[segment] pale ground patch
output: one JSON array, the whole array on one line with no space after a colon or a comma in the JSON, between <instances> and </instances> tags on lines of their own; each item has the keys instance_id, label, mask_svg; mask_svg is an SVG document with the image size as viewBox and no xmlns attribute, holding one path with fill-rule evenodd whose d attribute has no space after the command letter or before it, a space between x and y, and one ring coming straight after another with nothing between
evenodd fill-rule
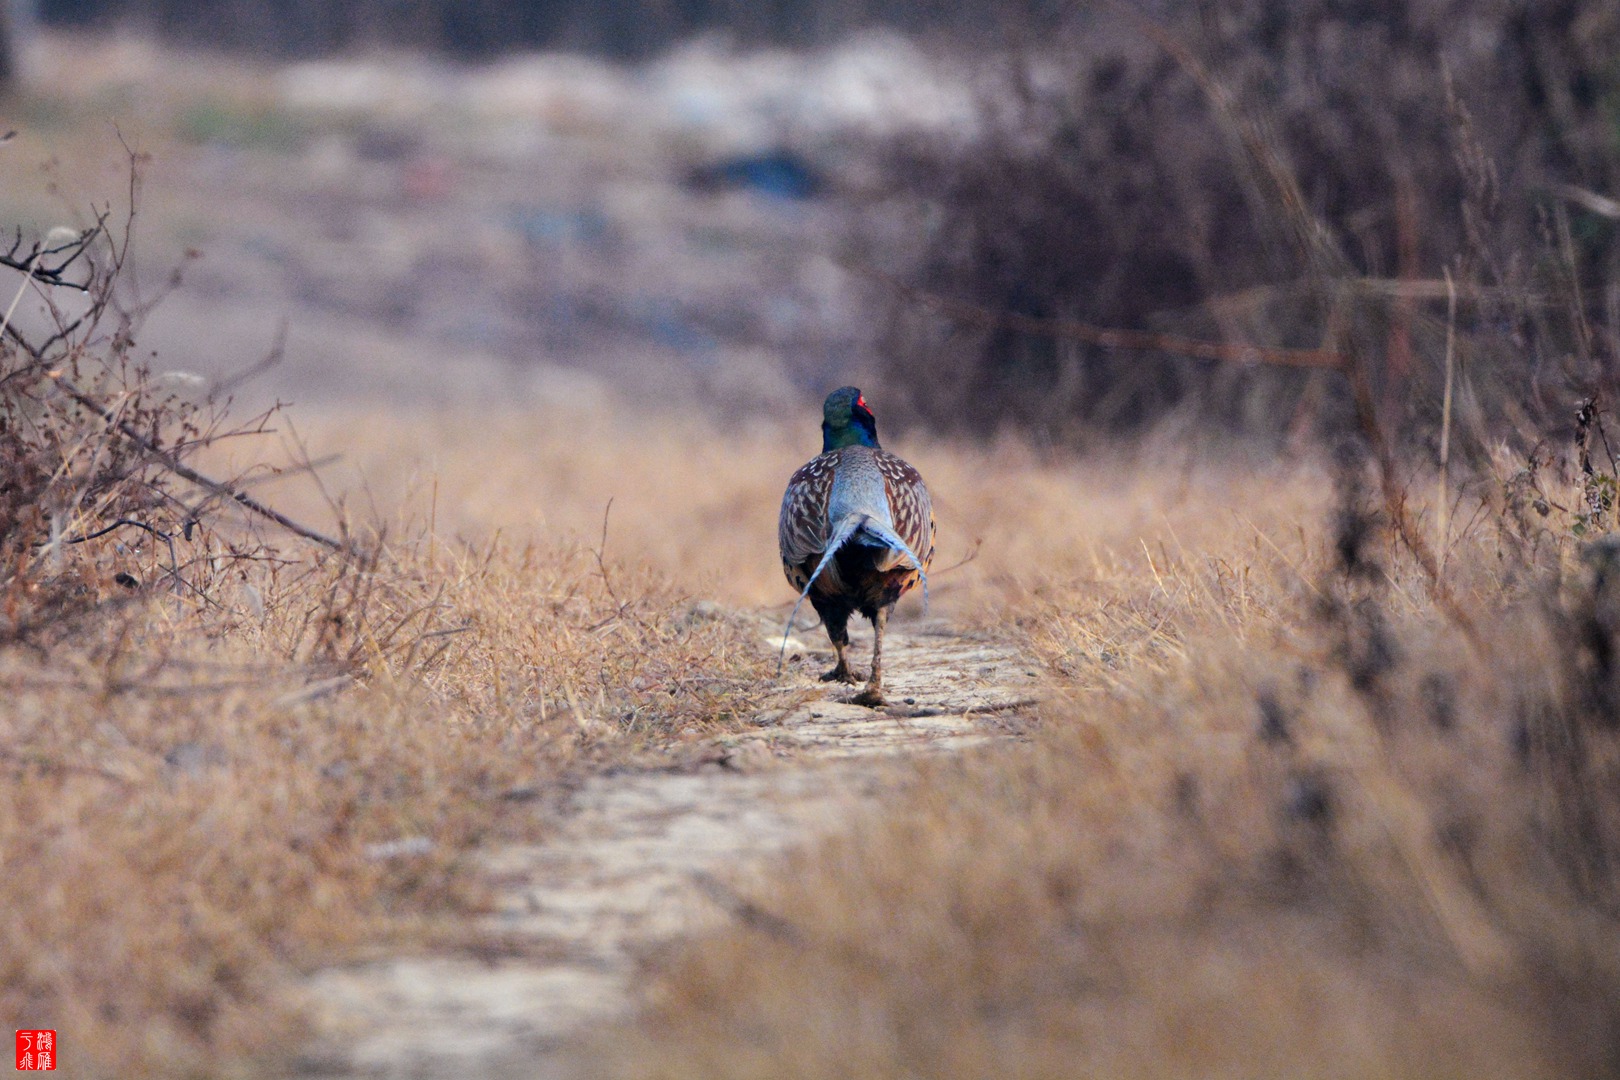
<instances>
[{"instance_id":1,"label":"pale ground patch","mask_svg":"<svg viewBox=\"0 0 1620 1080\"><path fill-rule=\"evenodd\" d=\"M1016 649L956 632L946 622L893 623L885 656L890 706L878 711L846 703L853 691L810 681L827 664L821 648L805 657L802 639L821 632L818 626L789 641L794 656L779 706L758 716L759 728L691 747L688 762L651 771L616 771L590 779L570 795L548 841L493 848L479 859L495 891L492 912L479 924L487 954L394 957L317 972L304 989L322 1038L296 1076L544 1078L569 1076L575 1040L638 1005L640 962L653 952L724 924L758 917L728 884L769 871L775 857L838 831L907 783L909 755L962 749L1012 735L1029 717L1038 672ZM761 647L770 644L761 619ZM857 655L870 644L857 636Z\"/></svg>"}]
</instances>

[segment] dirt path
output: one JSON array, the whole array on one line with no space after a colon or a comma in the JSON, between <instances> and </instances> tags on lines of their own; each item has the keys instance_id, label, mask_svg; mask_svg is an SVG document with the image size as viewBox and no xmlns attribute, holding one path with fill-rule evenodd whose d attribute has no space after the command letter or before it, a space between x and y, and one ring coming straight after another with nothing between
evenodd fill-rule
<instances>
[{"instance_id":1,"label":"dirt path","mask_svg":"<svg viewBox=\"0 0 1620 1080\"><path fill-rule=\"evenodd\" d=\"M957 749L1005 735L1031 703L1034 671L1009 648L958 635L940 623L896 624L886 645L889 709L879 712L839 702L854 692L843 686L802 702L810 672L826 666L819 654L807 657L787 684L800 703L763 716L760 730L715 742L710 764L683 771L625 772L595 777L573 794L560 825L543 845L502 847L485 856L500 899L484 927L499 958L437 957L400 958L325 970L307 987L324 1028L321 1046L301 1064L300 1076L551 1080L568 1076L568 1049L578 1034L633 1007L639 956L732 918L725 883L788 850L836 830L893 785L893 773L912 754Z\"/></svg>"}]
</instances>

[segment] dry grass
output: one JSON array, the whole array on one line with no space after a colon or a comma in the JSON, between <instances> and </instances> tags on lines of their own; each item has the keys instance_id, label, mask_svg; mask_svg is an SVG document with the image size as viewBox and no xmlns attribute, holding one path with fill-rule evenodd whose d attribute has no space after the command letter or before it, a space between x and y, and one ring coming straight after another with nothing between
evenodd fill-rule
<instances>
[{"instance_id":1,"label":"dry grass","mask_svg":"<svg viewBox=\"0 0 1620 1080\"><path fill-rule=\"evenodd\" d=\"M1477 647L1435 610L1421 570L1344 510L1331 469L1065 461L1012 442L979 449L891 435L941 494L937 608L960 622L1014 635L1049 667L1054 695L1032 745L927 766L892 813L746 888L795 930L706 941L671 967L650 1024L603 1065L615 1075L720 1077L944 1075L1159 1075L1563 1075L1611 1068L1613 831L1607 803L1571 797L1613 783L1612 731L1592 723L1585 633L1605 610L1573 555L1581 485L1519 478L1493 489L1487 517L1456 513L1447 583L1485 630ZM533 809L593 765L638 758L743 722L770 684L758 626L694 604L786 605L771 538L781 482L815 446L814 422L756 421L719 433L708 416L629 414L608 404L575 408L309 411L276 436L218 442L205 463L318 525L369 520L388 540L374 562L343 560L216 516L178 551L186 590L169 588L170 551L140 531L79 545L71 563L94 613L38 650L15 646L2 657L14 707L4 719L4 1010L75 1033L87 1075L191 1074L264 1065L301 1020L284 992L294 972L373 949L455 943L454 916L479 909L478 845L545 828ZM304 453L343 456L321 472L338 508L304 475L257 480ZM1587 742L1583 757L1557 744L1572 731Z\"/></svg>"},{"instance_id":2,"label":"dry grass","mask_svg":"<svg viewBox=\"0 0 1620 1080\"><path fill-rule=\"evenodd\" d=\"M956 622L1014 636L1049 667L1053 695L1031 744L925 766L890 814L744 888L781 919L775 935L741 928L672 961L647 1024L602 1059L619 1076L1515 1075L1618 1074L1615 700L1609 653L1616 617L1601 563L1579 566L1576 512L1613 496L1553 480L1548 515L1510 469L1469 491L1486 515L1453 514L1447 617L1423 571L1368 520L1327 468L1190 464L1173 454L1082 466L1013 441L971 448L884 429L889 444L919 466L937 494L941 533L934 602ZM637 412L596 399L542 407L331 408L297 414L298 434L216 442L203 463L321 528L350 530L375 556L341 559L213 510L187 532L170 497L197 498L184 484L145 486L138 456L94 416L66 417L11 470L60 499L55 522L35 496L12 500L0 593L0 788L0 1014L62 1031L79 1076L213 1075L267 1068L302 1021L285 991L298 971L380 949L457 945L457 918L481 907L473 854L501 836L542 834L550 798L592 768L680 750L682 742L745 723L770 682L758 626L696 603L787 608L772 535L782 482L817 446L813 402L794 418ZM106 140L77 114L58 118L69 202L96 184ZM124 512L169 532L176 549L133 527L64 550L41 534L82 532ZM8 194L10 219L48 226L55 202ZM272 470L335 453L321 486Z\"/></svg>"},{"instance_id":3,"label":"dry grass","mask_svg":"<svg viewBox=\"0 0 1620 1080\"><path fill-rule=\"evenodd\" d=\"M1451 541L1449 583L1477 622L1477 642L1436 612L1417 566L1331 511L1331 476L1309 469L1290 475L1156 486L1160 504L1134 522L1100 499L1073 534L1043 538L1095 564L1058 570L1047 585L1007 594L1030 646L1054 665L1054 695L1032 744L918 767L919 779L884 815L742 887L773 918L699 942L668 963L643 1026L606 1044L598 1074L616 1077L1530 1076L1613 1075L1620 1064L1615 1038L1620 951L1615 945L1616 739L1610 706L1583 704L1602 665L1579 639L1613 600L1570 560L1572 520L1553 512L1536 556L1485 517ZM1578 507L1578 488L1551 491L1555 501Z\"/></svg>"},{"instance_id":4,"label":"dry grass","mask_svg":"<svg viewBox=\"0 0 1620 1080\"><path fill-rule=\"evenodd\" d=\"M1224 344L1354 350L1393 431L1416 444L1439 427L1443 393L1439 355L1450 279L1457 298L1454 332L1485 413L1528 429L1567 430L1567 401L1590 393L1593 370L1613 348L1612 318L1590 302L1592 328L1576 332L1558 309L1579 293L1604 296L1620 267L1620 236L1612 218L1591 212L1574 189L1612 192L1620 181L1614 105L1620 92L1608 45L1620 23L1613 7L1584 0L1531 8L1510 0L1438 0L1378 7L1231 0L1218 6L1178 2L1053 9L1055 26L1041 33L1015 15L1005 21L1013 49L976 51L979 122L889 145L889 195L850 244L892 281L876 291L888 316L880 364L891 388L938 430L991 432L1012 421L1076 442L1184 423L1192 436L1222 431L1283 447L1304 433L1333 435L1354 421L1344 382L1295 363L1206 363L1184 345L1123 349L1103 344L1123 329Z\"/></svg>"},{"instance_id":5,"label":"dry grass","mask_svg":"<svg viewBox=\"0 0 1620 1080\"><path fill-rule=\"evenodd\" d=\"M753 422L720 439L704 416L629 414L610 404L564 409L315 410L272 418L270 434L215 442L197 461L322 530L349 529L382 554L356 562L213 510L189 540L170 522L176 549L133 527L68 549L61 576L17 579L18 588L72 586L82 615L0 655L13 705L0 722L0 759L7 795L0 817L2 1011L68 1033L81 1075L189 1075L268 1064L302 1022L286 991L296 972L380 949L457 945L456 919L483 903L472 852L502 836L543 834L546 808L586 769L680 752L687 742L746 723L773 683L758 623L719 616L701 600L784 611L790 595L774 555L775 510L786 475L816 448L815 408L800 423ZM978 558L938 579L937 609L985 621L992 596L1019 605L1055 572L1034 560L1042 538L1100 511L1121 530L1156 512L1130 485L1089 499L1084 474L1013 445L987 451L896 439L941 489L942 568L984 543ZM287 465L339 453L317 484ZM86 417L92 446L115 440Z\"/></svg>"},{"instance_id":6,"label":"dry grass","mask_svg":"<svg viewBox=\"0 0 1620 1080\"><path fill-rule=\"evenodd\" d=\"M0 911L0 1010L24 1024L59 1027L77 1076L206 1075L269 1063L301 1022L285 991L296 972L379 948L457 943L455 916L480 909L482 890L469 854L496 836L543 834L544 813L582 770L639 757L745 720L768 685L767 655L751 625L694 611L693 594L668 574L569 534L533 528L493 538L499 519L486 519L476 546L427 531L425 519L382 537L354 533L373 556L346 558L210 511L187 535L171 520L186 489L171 478L131 501L129 473L113 479L114 496L73 503L91 488L69 491L60 533L72 537L109 516L129 513L171 534L174 546L132 526L71 547L39 549L49 523L14 530L0 673L10 701L0 721ZM89 414L49 413L37 455L58 457L55 474L77 484L98 472L121 439ZM266 436L218 443L210 468L253 445L274 454ZM521 486L482 460L465 468L513 491ZM521 445L499 457L514 474L534 467ZM410 512L381 501L376 508L396 525ZM600 507L554 506L560 513L600 513ZM535 515L532 498L512 513Z\"/></svg>"},{"instance_id":7,"label":"dry grass","mask_svg":"<svg viewBox=\"0 0 1620 1080\"><path fill-rule=\"evenodd\" d=\"M78 1075L190 1075L270 1052L294 1020L281 994L291 973L379 946L455 936L447 917L479 909L481 887L467 855L493 836L544 832L531 807L551 804L574 772L643 753L679 729L735 722L765 678L764 652L726 620L694 618L687 595L646 571L623 566L610 595L589 552L566 546L397 555L366 575L321 565L242 573L191 598L157 589L36 655L15 651L4 660L9 704L0 732L6 796L0 827L4 911L0 1005L7 1014L70 1032ZM157 574L157 567L108 552L105 563Z\"/></svg>"},{"instance_id":8,"label":"dry grass","mask_svg":"<svg viewBox=\"0 0 1620 1080\"><path fill-rule=\"evenodd\" d=\"M595 548L608 516L607 553L676 575L691 590L737 606L791 604L775 550L776 515L787 476L820 448L815 402L784 418L695 415L682 409L653 414L607 401L566 407L301 409L285 457L341 455L322 474L347 490L350 509L375 508L393 531L410 531L431 523L436 534L481 543L495 533L568 539ZM1151 579L1148 559L1202 550L1214 531L1239 538L1242 555L1268 544L1246 525L1244 507L1270 492L1284 473L1269 469L1210 470L1181 455L1085 462L1010 437L986 446L934 439L919 431L883 431L884 443L920 468L933 493L940 532L931 596L943 613L986 626L1065 588L1114 579L1129 589ZM321 494L306 487L279 492L278 504L327 524ZM1330 493L1310 483L1284 487L1294 513L1324 504ZM221 469L245 468L257 455L249 453Z\"/></svg>"}]
</instances>

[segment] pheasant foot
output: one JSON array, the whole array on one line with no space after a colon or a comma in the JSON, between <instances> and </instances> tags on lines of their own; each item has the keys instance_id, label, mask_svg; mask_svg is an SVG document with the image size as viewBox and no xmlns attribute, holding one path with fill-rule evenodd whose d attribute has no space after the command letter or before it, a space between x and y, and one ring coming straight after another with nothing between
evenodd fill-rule
<instances>
[{"instance_id":1,"label":"pheasant foot","mask_svg":"<svg viewBox=\"0 0 1620 1080\"><path fill-rule=\"evenodd\" d=\"M820 676L820 681L827 682L840 682L848 684L855 684L865 679L865 675L853 670L845 663L840 661L838 665Z\"/></svg>"},{"instance_id":2,"label":"pheasant foot","mask_svg":"<svg viewBox=\"0 0 1620 1080\"><path fill-rule=\"evenodd\" d=\"M869 685L863 691L852 699L851 703L872 708L877 708L886 704L881 685Z\"/></svg>"}]
</instances>

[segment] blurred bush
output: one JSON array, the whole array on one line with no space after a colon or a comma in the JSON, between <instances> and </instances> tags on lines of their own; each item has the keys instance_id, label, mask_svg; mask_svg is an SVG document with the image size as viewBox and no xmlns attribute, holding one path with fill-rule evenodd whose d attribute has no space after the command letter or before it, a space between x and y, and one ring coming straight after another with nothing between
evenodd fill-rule
<instances>
[{"instance_id":1,"label":"blurred bush","mask_svg":"<svg viewBox=\"0 0 1620 1080\"><path fill-rule=\"evenodd\" d=\"M929 38L941 65L966 72L979 96L979 121L960 130L870 136L883 163L872 212L853 233L849 262L879 271L874 364L886 377L886 399L935 426L983 433L1011 424L1072 441L1181 426L1288 443L1370 420L1419 442L1438 438L1451 357L1453 416L1472 453L1506 431L1523 444L1572 425L1577 403L1613 392L1620 322L1620 11L1610 0L1161 0L1139 5L1063 5L1050 0L902 3L897 0L606 0L588 5L484 0L276 0L41 0L42 16L53 25L136 25L173 40L293 56L390 43L473 57L539 46L642 56L700 31L723 28L744 44L810 45L880 22ZM1213 343L1217 359L1173 347L1119 349L1071 324ZM1245 346L1285 346L1346 357L1356 379L1314 361L1285 367ZM199 131L221 118L193 117Z\"/></svg>"},{"instance_id":2,"label":"blurred bush","mask_svg":"<svg viewBox=\"0 0 1620 1080\"><path fill-rule=\"evenodd\" d=\"M577 5L556 0L348 0L339 4L314 0L38 0L45 21L63 27L135 25L174 40L288 55L306 55L378 43L423 47L465 57L488 56L517 49L552 48L585 50L623 57L645 56L697 33L722 29L748 44L803 45L825 43L868 25L981 32L993 28L1001 17L996 7L941 0L606 0ZM1050 0L1025 0L1025 8L1037 12L1061 7Z\"/></svg>"},{"instance_id":3,"label":"blurred bush","mask_svg":"<svg viewBox=\"0 0 1620 1080\"><path fill-rule=\"evenodd\" d=\"M1459 422L1537 430L1550 418L1572 421L1576 402L1614 381L1620 278L1620 92L1620 7L1594 0L1419 0L1413 3L1227 0L1173 4L1156 25L1115 7L1079 11L1056 33L986 64L979 129L965 137L919 136L892 152L887 194L913 210L910 229L885 232L856 257L959 310L952 317L880 285L894 312L880 350L891 387L932 424L983 431L1011 422L1069 436L1140 431L1169 419L1277 439L1352 422L1354 395L1341 372L1193 359L1167 351L1105 349L1072 334L1031 332L1028 320L1065 320L1229 343L1335 349L1352 359L1384 421L1422 435L1441 414L1452 276Z\"/></svg>"}]
</instances>

